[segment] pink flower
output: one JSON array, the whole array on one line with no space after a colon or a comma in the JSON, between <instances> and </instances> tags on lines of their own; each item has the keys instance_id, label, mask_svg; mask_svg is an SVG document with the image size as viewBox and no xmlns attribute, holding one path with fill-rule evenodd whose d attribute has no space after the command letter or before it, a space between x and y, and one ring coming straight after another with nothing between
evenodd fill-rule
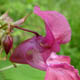
<instances>
[{"instance_id":1,"label":"pink flower","mask_svg":"<svg viewBox=\"0 0 80 80\"><path fill-rule=\"evenodd\" d=\"M80 80L80 78L78 74L78 71L74 69L75 68L70 65L70 58L67 56L63 56L59 55L61 56L55 55L57 54L55 53L60 51L60 45L66 43L70 41L71 35L71 30L69 25L65 17L59 13L55 11L41 11L39 7L37 6L35 6L34 11L34 13L41 17L43 20L45 24L46 34L46 36L44 37L40 35L36 36L34 36L34 37L23 42L17 47L13 53L10 58L10 61L23 64L29 64L31 66L41 70L45 70L46 71L46 75L45 80Z\"/></svg>"}]
</instances>

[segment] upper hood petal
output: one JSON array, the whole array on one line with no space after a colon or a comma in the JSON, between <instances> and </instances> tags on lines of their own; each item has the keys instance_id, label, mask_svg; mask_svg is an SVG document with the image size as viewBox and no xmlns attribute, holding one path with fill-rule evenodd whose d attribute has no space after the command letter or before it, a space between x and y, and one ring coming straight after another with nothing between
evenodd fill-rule
<instances>
[{"instance_id":1,"label":"upper hood petal","mask_svg":"<svg viewBox=\"0 0 80 80\"><path fill-rule=\"evenodd\" d=\"M41 11L39 7L37 6L35 6L34 11L34 13L41 17L44 21L46 25L46 32L46 36L50 36L49 35L48 32L47 34L48 30L49 29L57 41L61 44L62 43L66 43L70 41L71 37L71 30L67 20L66 19L63 15L58 12L54 11ZM49 28L47 28L47 27L48 27ZM50 38L51 37L49 37L49 38Z\"/></svg>"}]
</instances>

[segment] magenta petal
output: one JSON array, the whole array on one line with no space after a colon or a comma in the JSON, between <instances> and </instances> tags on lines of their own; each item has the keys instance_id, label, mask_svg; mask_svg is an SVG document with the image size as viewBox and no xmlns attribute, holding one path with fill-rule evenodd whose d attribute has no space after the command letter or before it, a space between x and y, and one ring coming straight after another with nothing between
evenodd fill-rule
<instances>
[{"instance_id":1,"label":"magenta petal","mask_svg":"<svg viewBox=\"0 0 80 80\"><path fill-rule=\"evenodd\" d=\"M47 44L48 46L52 47L52 51L57 52L61 51L60 50L60 45L55 39L49 28L50 27L47 27L49 25L46 25L46 31L47 30L46 34L48 34L44 37L43 42L43 44Z\"/></svg>"},{"instance_id":2,"label":"magenta petal","mask_svg":"<svg viewBox=\"0 0 80 80\"><path fill-rule=\"evenodd\" d=\"M66 43L70 41L71 37L71 30L69 25L65 17L59 13L55 11L41 11L39 7L37 6L35 6L34 11L34 13L41 17L44 21L46 25L46 33L48 32L47 28L48 26L48 28L54 36L57 41L61 44L62 43ZM45 35L49 36L49 34L47 34Z\"/></svg>"},{"instance_id":3,"label":"magenta petal","mask_svg":"<svg viewBox=\"0 0 80 80\"><path fill-rule=\"evenodd\" d=\"M75 69L73 69L75 68L70 65L66 64L56 64L58 65L54 65L53 67L48 67L46 74L45 80L80 80L80 76L78 75L78 71Z\"/></svg>"},{"instance_id":4,"label":"magenta petal","mask_svg":"<svg viewBox=\"0 0 80 80\"><path fill-rule=\"evenodd\" d=\"M31 66L42 70L46 70L46 65L44 61L43 56L42 55L44 51L45 53L45 49L40 46L40 42L39 41L41 37L40 38L38 37L34 37L30 39L25 41L18 46L14 51L10 58L11 63L12 62L24 64L28 64L31 65ZM46 52L47 52L47 51L46 50ZM46 54L47 56L47 53Z\"/></svg>"}]
</instances>

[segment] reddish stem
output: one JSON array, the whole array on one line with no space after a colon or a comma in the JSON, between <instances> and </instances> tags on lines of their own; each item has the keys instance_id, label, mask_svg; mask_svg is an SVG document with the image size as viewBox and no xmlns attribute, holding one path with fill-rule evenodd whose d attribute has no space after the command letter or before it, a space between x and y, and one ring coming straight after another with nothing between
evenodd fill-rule
<instances>
[{"instance_id":1,"label":"reddish stem","mask_svg":"<svg viewBox=\"0 0 80 80\"><path fill-rule=\"evenodd\" d=\"M36 35L36 36L40 36L39 35L37 32L26 29L22 28L18 26L15 26L13 27L24 31L30 32Z\"/></svg>"}]
</instances>

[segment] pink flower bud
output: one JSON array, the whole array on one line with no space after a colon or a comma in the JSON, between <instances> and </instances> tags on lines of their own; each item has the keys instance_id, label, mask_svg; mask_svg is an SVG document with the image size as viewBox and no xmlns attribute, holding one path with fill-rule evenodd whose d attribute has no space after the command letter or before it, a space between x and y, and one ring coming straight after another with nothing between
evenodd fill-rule
<instances>
[{"instance_id":1,"label":"pink flower bud","mask_svg":"<svg viewBox=\"0 0 80 80\"><path fill-rule=\"evenodd\" d=\"M13 40L12 36L8 35L6 35L3 40L3 46L6 53L7 55L9 53L10 49L11 49L13 44Z\"/></svg>"}]
</instances>

